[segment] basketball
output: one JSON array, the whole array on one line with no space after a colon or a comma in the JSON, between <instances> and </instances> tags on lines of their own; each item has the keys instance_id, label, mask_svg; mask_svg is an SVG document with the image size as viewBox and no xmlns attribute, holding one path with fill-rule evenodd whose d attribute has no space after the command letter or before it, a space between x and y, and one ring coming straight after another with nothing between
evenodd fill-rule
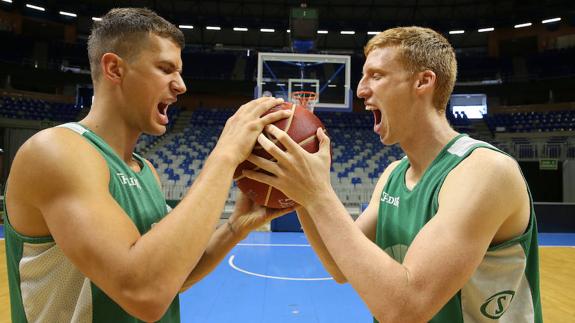
<instances>
[{"instance_id":1,"label":"basketball","mask_svg":"<svg viewBox=\"0 0 575 323\"><path fill-rule=\"evenodd\" d=\"M316 153L319 149L319 141L316 137L316 132L318 128L325 128L319 118L302 106L290 103L284 103L273 108L265 113L268 114L283 109L291 109L293 112L290 118L280 120L274 123L275 126L284 131L296 142L303 148L310 153ZM290 199L280 191L268 185L248 178L242 175L242 171L246 169L253 170L260 169L248 161L245 161L239 165L235 171L234 178L239 189L257 204L271 208L286 208L294 206L295 202ZM274 158L269 154L257 142L252 153L258 156L271 160ZM274 138L269 138L283 150L286 149Z\"/></svg>"}]
</instances>

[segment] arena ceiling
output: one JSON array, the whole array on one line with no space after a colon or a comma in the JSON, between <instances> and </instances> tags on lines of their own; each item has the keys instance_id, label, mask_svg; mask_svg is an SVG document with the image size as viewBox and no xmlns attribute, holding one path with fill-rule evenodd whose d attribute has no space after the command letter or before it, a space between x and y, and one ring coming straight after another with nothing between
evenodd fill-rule
<instances>
[{"instance_id":1,"label":"arena ceiling","mask_svg":"<svg viewBox=\"0 0 575 323\"><path fill-rule=\"evenodd\" d=\"M290 8L298 7L305 2L308 7L319 9L320 27L338 26L344 28L366 29L395 25L433 25L450 27L462 27L469 24L477 25L477 23L499 25L520 23L526 19L542 19L557 15L574 15L575 0L503 0L499 1L455 0L320 0L309 1L279 0L207 0L200 1L154 0L88 0L76 1L46 0L46 5L63 8L68 6L70 10L77 10L85 14L103 14L110 8L120 6L144 6L155 10L179 23L212 24L216 23L233 25L241 23L248 25L274 24L287 26Z\"/></svg>"},{"instance_id":2,"label":"arena ceiling","mask_svg":"<svg viewBox=\"0 0 575 323\"><path fill-rule=\"evenodd\" d=\"M544 19L562 16L563 22L575 26L575 0L503 0L499 1L457 0L323 0L298 1L294 0L201 0L197 1L167 0L34 0L34 4L42 5L57 16L59 9L77 13L80 34L89 32L91 24L90 16L100 17L111 8L124 6L147 7L156 11L169 20L178 25L192 25L193 29L184 31L189 44L200 46L271 47L280 47L289 44L290 35L286 32L289 27L289 19L290 9L305 3L307 7L317 9L319 17L319 29L329 31L328 35L318 35L317 41L318 47L350 49L360 48L367 38L366 31L378 31L394 26L418 25L430 27L447 34L451 30L466 30L465 34L452 40L460 45L471 47L485 42L487 36L477 34L477 29L486 27L503 28L511 28L516 24L527 22L540 23ZM341 37L340 32L346 30L357 31L354 37ZM275 30L274 34L261 35L260 28L269 28ZM206 31L205 26L219 26L223 28L218 32ZM249 30L243 33L232 32L232 27L243 27Z\"/></svg>"}]
</instances>

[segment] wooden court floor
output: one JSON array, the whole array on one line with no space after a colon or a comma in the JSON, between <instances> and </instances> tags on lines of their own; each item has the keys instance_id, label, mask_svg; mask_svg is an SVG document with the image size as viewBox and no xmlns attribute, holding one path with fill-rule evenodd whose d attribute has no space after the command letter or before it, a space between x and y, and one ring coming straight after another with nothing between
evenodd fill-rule
<instances>
[{"instance_id":1,"label":"wooden court floor","mask_svg":"<svg viewBox=\"0 0 575 323\"><path fill-rule=\"evenodd\" d=\"M575 322L575 247L540 247L540 265L542 297L543 314L545 322L560 323ZM0 323L5 323L10 322L9 294L7 278L4 241L0 239Z\"/></svg>"}]
</instances>

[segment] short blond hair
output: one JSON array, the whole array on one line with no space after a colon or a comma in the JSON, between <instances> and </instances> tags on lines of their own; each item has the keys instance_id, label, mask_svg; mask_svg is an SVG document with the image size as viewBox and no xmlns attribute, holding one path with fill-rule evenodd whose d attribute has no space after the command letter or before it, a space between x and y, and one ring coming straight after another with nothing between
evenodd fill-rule
<instances>
[{"instance_id":1,"label":"short blond hair","mask_svg":"<svg viewBox=\"0 0 575 323\"><path fill-rule=\"evenodd\" d=\"M453 90L457 74L457 63L454 50L450 43L441 35L432 29L413 26L411 27L399 27L386 30L378 34L371 38L365 47L364 52L366 56L374 50L379 48L392 47L398 48L401 61L408 70L413 73L417 73L426 70L431 70L436 74L437 84L433 99L433 103L436 108L441 111L445 111L451 94Z\"/></svg>"}]
</instances>

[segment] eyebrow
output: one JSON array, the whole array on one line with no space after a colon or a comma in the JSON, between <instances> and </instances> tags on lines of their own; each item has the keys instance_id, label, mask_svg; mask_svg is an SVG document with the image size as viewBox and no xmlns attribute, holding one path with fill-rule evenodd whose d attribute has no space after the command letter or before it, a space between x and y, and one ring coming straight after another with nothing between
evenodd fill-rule
<instances>
[{"instance_id":1,"label":"eyebrow","mask_svg":"<svg viewBox=\"0 0 575 323\"><path fill-rule=\"evenodd\" d=\"M175 64L170 61L163 60L159 62L160 64L167 65L174 70L181 74L182 73L182 69L177 67Z\"/></svg>"}]
</instances>

